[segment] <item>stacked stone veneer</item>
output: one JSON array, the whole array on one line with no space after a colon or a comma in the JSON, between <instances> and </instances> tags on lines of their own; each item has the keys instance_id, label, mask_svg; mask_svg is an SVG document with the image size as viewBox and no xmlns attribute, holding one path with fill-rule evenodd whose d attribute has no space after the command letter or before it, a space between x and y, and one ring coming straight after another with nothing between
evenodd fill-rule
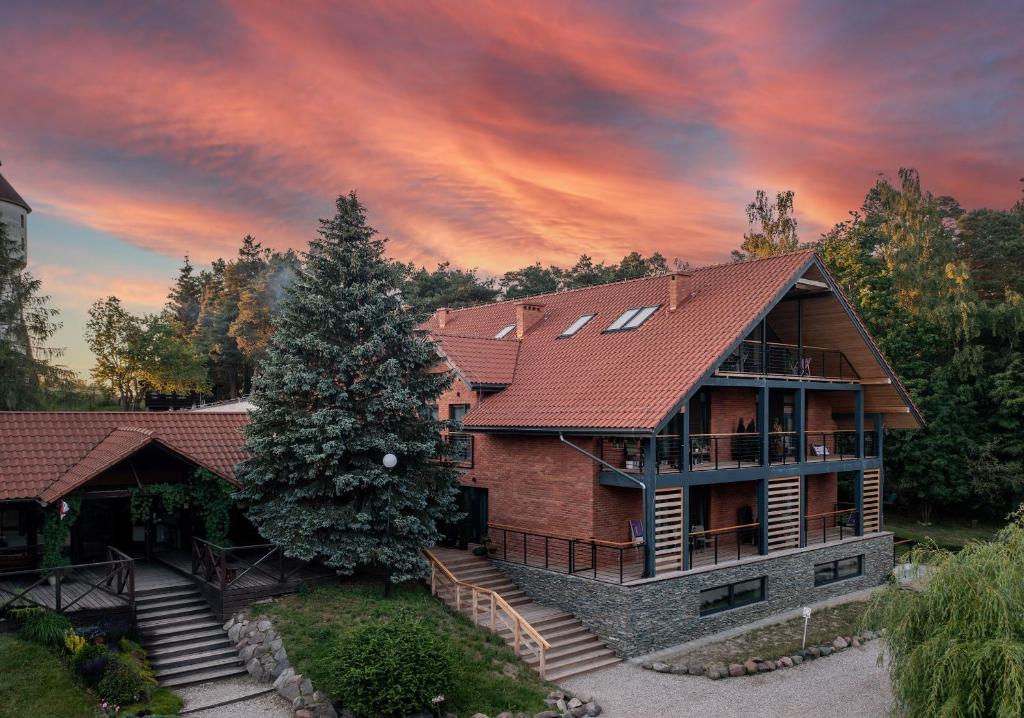
<instances>
[{"instance_id":1,"label":"stacked stone veneer","mask_svg":"<svg viewBox=\"0 0 1024 718\"><path fill-rule=\"evenodd\" d=\"M621 655L628 657L637 656L741 625L791 609L883 583L892 572L893 539L891 533L880 533L827 545L794 549L742 562L699 569L672 577L658 578L627 585L615 585L497 560L494 564L536 601L572 613ZM701 590L766 576L766 599L761 602L701 617L699 611ZM814 566L818 563L864 555L862 576L814 587Z\"/></svg>"},{"instance_id":2,"label":"stacked stone veneer","mask_svg":"<svg viewBox=\"0 0 1024 718\"><path fill-rule=\"evenodd\" d=\"M272 683L277 692L292 705L295 718L339 718L327 695L314 689L309 679L298 673L291 667L283 642L268 618L260 617L251 619L243 613L237 613L223 625L230 640L234 643L247 670L256 681L262 683Z\"/></svg>"}]
</instances>

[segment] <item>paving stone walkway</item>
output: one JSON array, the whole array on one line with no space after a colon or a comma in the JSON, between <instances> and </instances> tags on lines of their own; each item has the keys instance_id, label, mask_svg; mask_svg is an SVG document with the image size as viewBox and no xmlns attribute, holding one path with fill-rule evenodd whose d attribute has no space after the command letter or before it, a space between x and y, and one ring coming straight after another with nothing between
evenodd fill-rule
<instances>
[{"instance_id":1,"label":"paving stone walkway","mask_svg":"<svg viewBox=\"0 0 1024 718\"><path fill-rule=\"evenodd\" d=\"M602 718L725 718L755 716L762 718L790 718L797 716L885 718L891 701L891 691L886 669L877 663L881 641L875 641L860 649L853 649L794 668L746 677L712 681L707 678L655 673L628 662L565 680L561 685L576 693L592 695L604 709Z\"/></svg>"},{"instance_id":2,"label":"paving stone walkway","mask_svg":"<svg viewBox=\"0 0 1024 718\"><path fill-rule=\"evenodd\" d=\"M258 684L246 675L238 678L226 679L181 688L176 690L184 701L183 715L193 718L292 718L293 712L289 704L268 686Z\"/></svg>"}]
</instances>

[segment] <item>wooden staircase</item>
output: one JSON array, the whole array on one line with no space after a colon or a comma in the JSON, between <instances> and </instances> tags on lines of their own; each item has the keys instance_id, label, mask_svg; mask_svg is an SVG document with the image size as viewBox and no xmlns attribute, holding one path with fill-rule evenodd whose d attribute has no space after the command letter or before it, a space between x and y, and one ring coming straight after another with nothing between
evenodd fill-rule
<instances>
[{"instance_id":1,"label":"wooden staircase","mask_svg":"<svg viewBox=\"0 0 1024 718\"><path fill-rule=\"evenodd\" d=\"M468 615L481 625L489 627L504 638L526 663L544 678L553 682L618 663L622 660L573 615L536 603L507 577L495 568L487 558L452 549L437 548L427 554L435 566L431 585L435 594L453 609ZM501 602L506 603L512 610L502 610ZM492 609L492 593L501 600L495 599Z\"/></svg>"}]
</instances>

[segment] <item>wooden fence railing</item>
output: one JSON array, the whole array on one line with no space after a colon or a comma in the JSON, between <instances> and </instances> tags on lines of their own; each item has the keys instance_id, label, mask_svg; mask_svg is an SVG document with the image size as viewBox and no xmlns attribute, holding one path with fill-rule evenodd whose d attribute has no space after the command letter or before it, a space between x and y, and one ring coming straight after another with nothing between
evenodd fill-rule
<instances>
[{"instance_id":1,"label":"wooden fence railing","mask_svg":"<svg viewBox=\"0 0 1024 718\"><path fill-rule=\"evenodd\" d=\"M240 583L242 579L248 577L262 585L284 583L302 568L301 562L287 571L284 555L279 547L273 544L261 544L233 547L221 546L199 538L194 537L192 543L192 559L191 572L223 591Z\"/></svg>"},{"instance_id":2,"label":"wooden fence railing","mask_svg":"<svg viewBox=\"0 0 1024 718\"><path fill-rule=\"evenodd\" d=\"M134 560L116 548L108 546L106 550L106 561L74 565L51 569L38 569L0 574L0 614L10 608L37 607L63 613L94 608L90 603L110 603L106 602L92 602L85 600L95 593L104 594L124 603L134 611L135 601L135 585Z\"/></svg>"},{"instance_id":3,"label":"wooden fence railing","mask_svg":"<svg viewBox=\"0 0 1024 718\"><path fill-rule=\"evenodd\" d=\"M432 552L425 549L424 553L431 565L431 591L433 595L448 599L453 602L457 611L468 610L474 623L487 626L493 632L498 633L504 626L513 634L512 648L517 655L522 655L525 650L537 656L539 677L545 678L547 652L550 648L549 642L505 600L497 592L457 579Z\"/></svg>"}]
</instances>

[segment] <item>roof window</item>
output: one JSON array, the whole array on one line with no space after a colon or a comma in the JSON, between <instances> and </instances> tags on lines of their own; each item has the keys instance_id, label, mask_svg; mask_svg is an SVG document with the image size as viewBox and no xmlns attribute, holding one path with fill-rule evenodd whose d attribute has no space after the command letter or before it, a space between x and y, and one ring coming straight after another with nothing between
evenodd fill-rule
<instances>
[{"instance_id":1,"label":"roof window","mask_svg":"<svg viewBox=\"0 0 1024 718\"><path fill-rule=\"evenodd\" d=\"M559 335L559 338L565 338L573 336L578 332L597 315L594 313L582 315L576 320Z\"/></svg>"},{"instance_id":2,"label":"roof window","mask_svg":"<svg viewBox=\"0 0 1024 718\"><path fill-rule=\"evenodd\" d=\"M639 327L651 316L659 309L661 305L650 306L630 309L625 311L610 325L606 328L605 332L621 331L635 329Z\"/></svg>"},{"instance_id":3,"label":"roof window","mask_svg":"<svg viewBox=\"0 0 1024 718\"><path fill-rule=\"evenodd\" d=\"M495 336L496 339L501 339L506 336L516 328L516 324L515 323L504 326Z\"/></svg>"}]
</instances>

